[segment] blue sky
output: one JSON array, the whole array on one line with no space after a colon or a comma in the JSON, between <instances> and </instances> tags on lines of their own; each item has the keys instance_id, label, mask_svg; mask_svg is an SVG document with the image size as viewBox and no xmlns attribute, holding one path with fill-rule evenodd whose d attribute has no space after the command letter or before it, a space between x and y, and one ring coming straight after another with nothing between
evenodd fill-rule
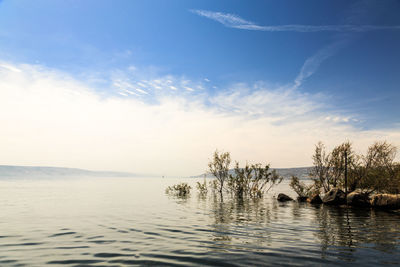
<instances>
[{"instance_id":1,"label":"blue sky","mask_svg":"<svg viewBox=\"0 0 400 267\"><path fill-rule=\"evenodd\" d=\"M206 113L211 112L214 117L234 117L247 123L264 118L276 130L303 122L297 131L307 131L308 123L322 121L332 123L329 128L344 127L342 139L350 139L355 136L368 136L366 140L392 137L390 141L396 143L400 125L400 109L398 105L400 98L400 1L306 1L251 1L185 1L14 1L2 0L0 4L0 60L3 64L3 80L18 87L22 78L38 82L37 77L52 77L55 87L60 86L57 82L73 81L103 100L131 101L129 105L162 106L168 98L171 103L183 103L176 116L190 113L197 108ZM47 158L36 163L77 165L71 161L52 161ZM302 160L287 160L289 165L305 165L309 160L308 153ZM17 78L10 74L13 68L23 72L26 76ZM328 134L322 134L309 141L322 140L330 143ZM10 163L29 163L29 158L22 162L16 155ZM233 148L244 155L252 154L251 149L244 150ZM3 97L3 102L12 103L11 97ZM99 168L94 164L88 163L82 167ZM258 151L256 160L267 156ZM247 143L232 137L232 143ZM127 164L110 168L128 169ZM228 143L220 146L229 151L231 147ZM284 157L277 164L285 165ZM158 121L153 116L147 120ZM152 113L144 108L143 113ZM210 147L219 145L215 141ZM202 138L193 134L193 138ZM297 156L304 152L297 151Z\"/></svg>"}]
</instances>

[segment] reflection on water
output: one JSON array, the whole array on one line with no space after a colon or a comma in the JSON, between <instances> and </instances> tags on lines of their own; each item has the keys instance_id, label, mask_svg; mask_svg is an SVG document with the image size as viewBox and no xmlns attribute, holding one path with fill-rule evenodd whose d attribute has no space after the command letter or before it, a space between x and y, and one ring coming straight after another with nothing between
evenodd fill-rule
<instances>
[{"instance_id":1,"label":"reflection on water","mask_svg":"<svg viewBox=\"0 0 400 267\"><path fill-rule=\"evenodd\" d=\"M367 265L398 264L400 260L400 216L386 212L367 209L348 209L292 202L280 203L273 199L271 194L262 199L236 199L225 195L223 199L217 194L200 195L194 192L189 197L179 198L163 194L166 186L184 181L195 187L196 179L90 179L24 181L0 181L0 204L2 211L0 218L0 266L37 266L63 264L74 266L116 266L153 264L158 265L197 266L212 265L249 266L272 265L334 265L354 264ZM274 191L290 193L286 182Z\"/></svg>"},{"instance_id":2,"label":"reflection on water","mask_svg":"<svg viewBox=\"0 0 400 267\"><path fill-rule=\"evenodd\" d=\"M398 253L400 234L400 216L376 210L329 207L321 205L312 206L306 203L280 203L273 201L267 204L264 200L256 199L238 200L232 199L223 202L214 197L212 207L213 215L215 219L214 229L215 241L223 240L233 244L232 239L239 237L237 227L242 225L245 232L240 232L241 235L247 237L246 243L253 243L257 246L264 245L269 247L272 243L271 233L275 223L287 219L287 224L292 223L279 209L285 208L291 211L292 219L298 222L304 219L309 220L310 225L315 225L313 232L316 240L320 245L322 260L333 254L331 248L337 248L336 254L339 259L351 262L356 260L353 254L357 252L357 248L372 248L385 253ZM287 241L292 243L296 239ZM314 213L309 213L310 208Z\"/></svg>"},{"instance_id":3,"label":"reflection on water","mask_svg":"<svg viewBox=\"0 0 400 267\"><path fill-rule=\"evenodd\" d=\"M211 225L213 234L213 241L223 244L227 244L239 246L241 244L249 244L254 242L259 245L268 241L269 234L266 230L265 224L268 219L269 213L267 208L261 199L229 199L221 200L218 194L211 196L211 203L212 204L205 206L211 210L214 221Z\"/></svg>"},{"instance_id":4,"label":"reflection on water","mask_svg":"<svg viewBox=\"0 0 400 267\"><path fill-rule=\"evenodd\" d=\"M315 233L321 243L321 247L323 254L330 246L340 246L345 251L344 255L349 255L359 247L363 248L373 248L379 251L389 253L395 252L398 248L400 235L400 216L377 210L367 209L347 209L331 207L321 207L315 209L315 220L319 226L319 231Z\"/></svg>"}]
</instances>

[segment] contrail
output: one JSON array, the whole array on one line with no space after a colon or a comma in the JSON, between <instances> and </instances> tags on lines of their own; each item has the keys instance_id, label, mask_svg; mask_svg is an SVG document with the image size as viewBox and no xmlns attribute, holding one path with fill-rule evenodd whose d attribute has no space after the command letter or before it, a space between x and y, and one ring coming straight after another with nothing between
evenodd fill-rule
<instances>
[{"instance_id":1,"label":"contrail","mask_svg":"<svg viewBox=\"0 0 400 267\"><path fill-rule=\"evenodd\" d=\"M216 12L204 10L192 10L190 11L196 14L216 21L222 24L227 27L239 29L260 31L275 32L319 32L323 31L340 32L363 32L381 30L400 30L400 25L390 26L364 25L322 25L318 26L308 25L289 25L267 26L258 25L255 23L246 20L236 15L228 13Z\"/></svg>"}]
</instances>

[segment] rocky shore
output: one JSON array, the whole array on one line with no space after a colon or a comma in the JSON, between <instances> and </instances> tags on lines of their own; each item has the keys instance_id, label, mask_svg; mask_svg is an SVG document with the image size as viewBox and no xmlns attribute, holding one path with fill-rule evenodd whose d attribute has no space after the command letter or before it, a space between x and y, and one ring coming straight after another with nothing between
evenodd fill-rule
<instances>
[{"instance_id":1,"label":"rocky shore","mask_svg":"<svg viewBox=\"0 0 400 267\"><path fill-rule=\"evenodd\" d=\"M346 205L358 207L369 207L392 210L400 209L400 194L367 194L363 192L359 191L355 191L350 193L346 195L341 189L334 188L321 197L320 195L316 194L309 197L298 197L297 200L299 202L308 202L311 204L320 204L338 206L342 205ZM292 198L284 194L280 193L276 199L281 202L288 201L294 201Z\"/></svg>"}]
</instances>

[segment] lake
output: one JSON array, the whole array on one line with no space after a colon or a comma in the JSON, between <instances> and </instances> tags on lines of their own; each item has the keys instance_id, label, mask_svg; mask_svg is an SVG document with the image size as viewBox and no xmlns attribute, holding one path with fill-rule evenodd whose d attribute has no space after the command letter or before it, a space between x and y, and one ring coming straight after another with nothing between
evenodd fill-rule
<instances>
[{"instance_id":1,"label":"lake","mask_svg":"<svg viewBox=\"0 0 400 267\"><path fill-rule=\"evenodd\" d=\"M0 180L0 266L37 266L52 265L85 266L165 265L180 266L193 266L216 265L220 266L343 265L400 265L400 216L389 212L367 209L347 209L320 205L314 206L307 203L279 203L272 197L279 192L285 192L293 196L286 181L259 200L235 200L226 195L223 200L210 194L201 197L194 189L189 198L177 198L165 194L165 187L180 182L188 182L193 186L203 179L141 178L72 178L68 179L50 179Z\"/></svg>"}]
</instances>

